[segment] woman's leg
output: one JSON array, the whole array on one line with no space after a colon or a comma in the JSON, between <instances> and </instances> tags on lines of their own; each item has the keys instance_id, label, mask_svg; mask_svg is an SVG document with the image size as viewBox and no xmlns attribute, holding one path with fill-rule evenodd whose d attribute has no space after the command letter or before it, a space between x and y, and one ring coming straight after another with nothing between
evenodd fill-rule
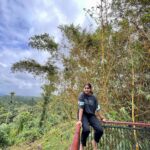
<instances>
[{"instance_id":1,"label":"woman's leg","mask_svg":"<svg viewBox=\"0 0 150 150\"><path fill-rule=\"evenodd\" d=\"M94 115L90 117L89 120L90 125L94 128L94 139L93 146L94 144L94 149L97 150L97 143L99 143L99 141L103 134L103 128L101 126L100 120L97 119L95 115Z\"/></svg>"},{"instance_id":2,"label":"woman's leg","mask_svg":"<svg viewBox=\"0 0 150 150\"><path fill-rule=\"evenodd\" d=\"M84 114L83 113L82 120L82 127L81 140L80 150L84 149L83 148L83 146L86 146L86 141L88 136L90 132L89 124L87 116Z\"/></svg>"}]
</instances>

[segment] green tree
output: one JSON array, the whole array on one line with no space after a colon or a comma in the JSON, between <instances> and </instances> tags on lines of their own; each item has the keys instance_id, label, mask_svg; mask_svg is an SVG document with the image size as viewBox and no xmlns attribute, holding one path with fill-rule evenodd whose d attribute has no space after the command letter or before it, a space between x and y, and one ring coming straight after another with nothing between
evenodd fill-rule
<instances>
[{"instance_id":1,"label":"green tree","mask_svg":"<svg viewBox=\"0 0 150 150\"><path fill-rule=\"evenodd\" d=\"M57 62L57 57L58 45L54 40L53 38L49 36L50 35L46 33L41 35L36 35L30 38L29 43L30 46L40 51L44 51L48 52L49 56L46 63L43 65L39 63L35 60L31 58L30 58L26 60L22 60L13 64L12 68L11 68L13 72L20 71L22 72L27 71L28 73L32 73L35 76L39 76L43 78L43 79L47 81L47 83L43 85L42 90L43 88L43 94L42 92L43 97L50 97L52 93L56 90L57 78L57 74L58 70L55 64L56 60ZM44 119L46 114L45 112L48 106L47 99L43 98L44 102L43 103L43 109L40 121L40 128L43 124L43 117Z\"/></svg>"}]
</instances>

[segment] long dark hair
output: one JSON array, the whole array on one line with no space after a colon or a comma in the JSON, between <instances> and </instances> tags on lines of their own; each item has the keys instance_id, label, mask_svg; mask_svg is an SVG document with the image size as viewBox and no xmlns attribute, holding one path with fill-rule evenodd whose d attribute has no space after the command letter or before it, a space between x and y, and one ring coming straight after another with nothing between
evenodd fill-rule
<instances>
[{"instance_id":1,"label":"long dark hair","mask_svg":"<svg viewBox=\"0 0 150 150\"><path fill-rule=\"evenodd\" d=\"M93 86L89 83L85 83L87 84L84 84L84 89L86 85L87 86L91 89L91 94L93 94L92 87ZM84 94L84 91L83 92Z\"/></svg>"}]
</instances>

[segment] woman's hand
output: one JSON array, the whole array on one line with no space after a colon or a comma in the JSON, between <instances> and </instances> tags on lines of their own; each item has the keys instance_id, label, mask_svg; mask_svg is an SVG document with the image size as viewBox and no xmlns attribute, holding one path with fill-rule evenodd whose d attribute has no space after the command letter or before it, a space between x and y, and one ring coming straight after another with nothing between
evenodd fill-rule
<instances>
[{"instance_id":1,"label":"woman's hand","mask_svg":"<svg viewBox=\"0 0 150 150\"><path fill-rule=\"evenodd\" d=\"M105 121L106 121L106 118L103 118L100 120Z\"/></svg>"},{"instance_id":2,"label":"woman's hand","mask_svg":"<svg viewBox=\"0 0 150 150\"><path fill-rule=\"evenodd\" d=\"M79 123L81 127L82 126L82 122L80 120L79 121L78 120L76 124L78 125Z\"/></svg>"}]
</instances>

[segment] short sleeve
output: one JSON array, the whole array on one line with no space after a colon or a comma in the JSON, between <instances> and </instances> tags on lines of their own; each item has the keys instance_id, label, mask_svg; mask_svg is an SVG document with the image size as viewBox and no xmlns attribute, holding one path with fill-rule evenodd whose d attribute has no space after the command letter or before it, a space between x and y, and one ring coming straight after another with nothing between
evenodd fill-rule
<instances>
[{"instance_id":1,"label":"short sleeve","mask_svg":"<svg viewBox=\"0 0 150 150\"><path fill-rule=\"evenodd\" d=\"M98 101L96 97L96 111L100 111L100 103L99 105Z\"/></svg>"},{"instance_id":2,"label":"short sleeve","mask_svg":"<svg viewBox=\"0 0 150 150\"><path fill-rule=\"evenodd\" d=\"M84 97L83 93L80 93L78 97L78 104L79 108L84 108Z\"/></svg>"}]
</instances>

